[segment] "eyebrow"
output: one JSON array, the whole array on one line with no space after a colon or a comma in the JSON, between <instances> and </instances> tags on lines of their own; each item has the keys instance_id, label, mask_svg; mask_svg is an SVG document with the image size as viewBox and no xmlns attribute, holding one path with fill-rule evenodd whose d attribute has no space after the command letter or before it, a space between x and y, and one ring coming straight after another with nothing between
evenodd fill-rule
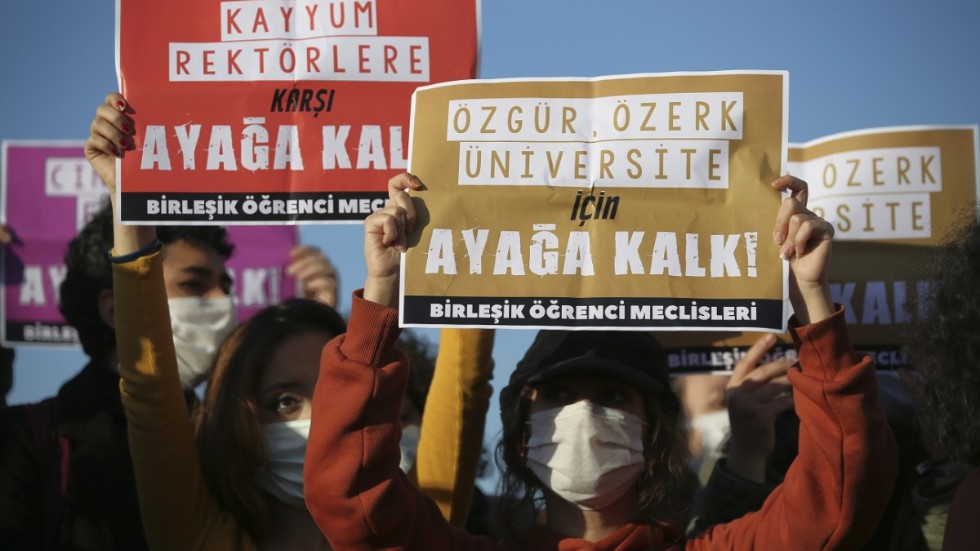
<instances>
[{"instance_id":1,"label":"eyebrow","mask_svg":"<svg viewBox=\"0 0 980 551\"><path fill-rule=\"evenodd\" d=\"M204 266L198 265L193 266L189 266L182 269L182 272L205 277L209 277L214 275L214 271Z\"/></svg>"},{"instance_id":2,"label":"eyebrow","mask_svg":"<svg viewBox=\"0 0 980 551\"><path fill-rule=\"evenodd\" d=\"M299 388L304 385L291 381L284 382L279 382L262 389L259 389L259 397L271 392L275 392L285 390L293 390Z\"/></svg>"}]
</instances>

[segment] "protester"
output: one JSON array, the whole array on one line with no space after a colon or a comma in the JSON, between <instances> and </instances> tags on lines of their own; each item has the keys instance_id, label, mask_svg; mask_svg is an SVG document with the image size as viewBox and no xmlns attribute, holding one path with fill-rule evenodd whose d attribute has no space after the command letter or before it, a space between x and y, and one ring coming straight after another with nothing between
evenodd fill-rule
<instances>
[{"instance_id":1,"label":"protester","mask_svg":"<svg viewBox=\"0 0 980 551\"><path fill-rule=\"evenodd\" d=\"M721 378L725 384L725 411L731 432L713 465L705 465L698 474L702 485L696 497L694 508L694 521L687 535L693 536L701 533L716 524L728 522L759 509L772 491L782 482L785 471L774 464L774 457L781 459L785 454L787 434L776 420L792 409L793 403L791 389L787 374L793 363L785 359L759 364L777 342L775 335L764 335L748 349L734 368L731 376ZM793 431L793 455L795 458L795 440L799 435Z\"/></svg>"},{"instance_id":2,"label":"protester","mask_svg":"<svg viewBox=\"0 0 980 551\"><path fill-rule=\"evenodd\" d=\"M543 496L545 519L519 542L497 545L448 526L431 503L401 475L397 464L398 414L406 376L404 357L396 350L399 261L415 222L415 208L405 191L425 189L415 176L401 174L389 183L390 205L365 220L366 279L364 289L355 293L348 333L332 341L325 351L314 399L314 416L305 469L307 505L335 549L485 549L524 546L535 549L644 549L678 540L682 527L673 524L688 504L675 502L669 491L683 473L686 442L679 427L679 403L667 386L662 352L641 362L611 336L582 333L574 340L543 331L520 364L502 397L503 445L508 474ZM785 200L776 221L776 239L791 262L794 310L793 334L800 351L799 366L789 374L802 422L800 455L783 483L757 514L712 529L687 544L692 549L762 548L766 549L849 548L861 543L874 527L894 479L894 442L872 399L875 383L870 359L858 359L849 343L841 311L832 305L826 277L832 229L793 198ZM781 177L773 187L800 190L798 181ZM560 457L569 470L561 473L548 457ZM582 353L598 348L605 353L584 361ZM637 342L631 333L615 332L623 342ZM598 463L587 451L606 449ZM659 347L649 343L643 347L650 352ZM579 373L561 374L574 367Z\"/></svg>"},{"instance_id":3,"label":"protester","mask_svg":"<svg viewBox=\"0 0 980 551\"><path fill-rule=\"evenodd\" d=\"M730 436L730 427L725 392L728 382L729 376L703 374L691 374L672 378L672 388L681 401L684 415L689 427L689 448L691 455L689 465L692 471L700 477L703 469L709 471L716 460L724 455L723 448Z\"/></svg>"},{"instance_id":4,"label":"protester","mask_svg":"<svg viewBox=\"0 0 980 551\"><path fill-rule=\"evenodd\" d=\"M154 256L116 265L116 289L120 296L132 297L141 310L117 309L118 320L128 322L124 330L120 324L120 371L123 381L123 403L133 423L131 446L149 543L153 549L250 548L242 541L253 540L261 548L308 549L326 548L324 539L308 515L303 500L302 468L318 354L325 342L346 329L343 320L332 308L312 300L292 299L260 311L233 333L221 348L204 397L194 416L195 451L186 411L180 407L179 391L166 367L169 362L169 349L140 342L166 342L165 326L139 323L143 313L160 312L160 301L149 292L143 293L135 286L153 285ZM156 362L140 357L140 346L151 346L159 355Z\"/></svg>"},{"instance_id":5,"label":"protester","mask_svg":"<svg viewBox=\"0 0 980 551\"><path fill-rule=\"evenodd\" d=\"M107 203L70 244L66 258L67 274L60 290L60 307L65 318L78 332L82 346L91 361L78 375L64 384L56 396L39 403L8 408L3 417L0 435L0 541L10 548L147 549L127 438L127 421L119 396L114 310L117 304L112 289L112 271L106 255L113 245L112 211ZM158 228L169 316L184 398L189 404L197 400L191 389L206 378L218 347L236 324L229 292L232 283L223 264L233 250L224 228L167 226ZM289 267L306 291L324 299L337 290L335 271L323 254L313 247L296 247ZM89 148L85 154L98 165L100 178L114 178L114 158L101 157L97 149ZM7 227L0 228L0 242L13 238ZM92 127L103 126L98 117Z\"/></svg>"},{"instance_id":6,"label":"protester","mask_svg":"<svg viewBox=\"0 0 980 551\"><path fill-rule=\"evenodd\" d=\"M402 429L400 467L421 490L436 502L445 517L453 525L481 523L484 530L489 531L493 528L477 517L483 510L470 512L470 502L474 497L485 499L476 487L475 482L481 459L486 412L492 391L490 384L493 366L492 353L495 331L475 329L442 329L439 338L438 357L433 357L430 344L409 331L402 332L397 345L410 357L409 379L400 417ZM336 269L318 249L299 246L290 251L291 262L287 273L293 277L311 279L311 275L317 275L313 283L303 287L304 296L334 307L338 302L339 278ZM420 454L426 459L422 463L415 460Z\"/></svg>"},{"instance_id":7,"label":"protester","mask_svg":"<svg viewBox=\"0 0 980 551\"><path fill-rule=\"evenodd\" d=\"M182 397L178 361L167 317L166 251L161 251L154 227L114 225L113 269L114 293L119 300L115 313L119 354L120 394L130 425L130 446L148 542L152 549L330 549L303 505L302 465L310 414L310 402L319 352L330 337L344 331L344 321L330 306L298 298L263 310L239 328L220 347L202 404L196 410L193 433L190 418ZM122 96L112 93L99 108L86 149L89 160L108 188L110 198L115 199L114 160L134 145L130 133L134 125Z\"/></svg>"},{"instance_id":8,"label":"protester","mask_svg":"<svg viewBox=\"0 0 980 551\"><path fill-rule=\"evenodd\" d=\"M67 273L60 289L60 308L67 322L76 329L90 363L62 386L56 396L35 404L8 408L0 457L0 542L12 549L146 549L146 544L140 517L127 438L127 422L119 396L113 311L118 304L113 295L111 269L105 255L112 245L112 213L108 207L100 210L69 245L65 260ZM161 228L167 294L182 306L172 314L175 332L186 336L192 350L216 350L222 336L234 326L219 282L225 260L232 252L223 229L211 227ZM219 323L201 327L200 319L210 317ZM206 365L188 370L188 375L205 371Z\"/></svg>"},{"instance_id":9,"label":"protester","mask_svg":"<svg viewBox=\"0 0 980 551\"><path fill-rule=\"evenodd\" d=\"M960 485L950 506L943 544L943 550L976 549L980 538L980 525L976 521L980 513L980 332L980 296L974 284L980 280L980 224L972 208L951 241L940 250L932 267L933 285L926 299L925 314L913 324L909 333L909 351L914 369L913 380L921 400L920 421L924 433L932 445L948 458L965 465L971 469Z\"/></svg>"},{"instance_id":10,"label":"protester","mask_svg":"<svg viewBox=\"0 0 980 551\"><path fill-rule=\"evenodd\" d=\"M956 241L939 252L939 259L925 280L946 282L934 289L956 314L939 317L934 309L924 308L930 314L911 325L908 334L913 359L924 366L909 374L904 371L879 371L877 399L896 440L898 453L898 474L894 490L884 513L873 534L862 548L871 551L938 551L943 548L948 513L959 485L968 474L971 467L950 457L964 458L936 440L944 440L955 448L968 439L960 424L950 420L972 418L972 407L960 392L964 387L971 398L974 390L958 367L948 368L969 361L969 353L952 352L946 347L963 339L954 333L976 321L967 315L969 300L963 300L961 283L977 276L972 265L980 255L969 244L970 228L966 228ZM796 449L789 440L797 438L793 416L780 416L766 420L756 418L760 425L742 433L748 435L775 431L777 442L782 448L770 457L765 483L751 480L744 470L737 476L728 476L732 457L721 459L722 468L716 468L696 508L697 518L692 533L699 533L714 524L729 521L759 509L788 466L782 456L795 457ZM733 425L746 415L737 413L740 400L730 400ZM926 405L922 409L909 383L917 388ZM980 535L956 537L972 544ZM929 446L923 445L923 428L929 442ZM945 338L936 340L937 327ZM938 456L930 460L928 447ZM922 300L937 300L926 295ZM914 422L918 412L919 424Z\"/></svg>"},{"instance_id":11,"label":"protester","mask_svg":"<svg viewBox=\"0 0 980 551\"><path fill-rule=\"evenodd\" d=\"M303 505L302 465L310 416L310 401L320 353L328 338L344 329L335 311L322 304L297 300L266 309L235 331L222 346L203 401L194 420L197 450L179 394L173 350L163 305L162 256L156 249L153 227L116 225L113 263L116 296L126 297L125 306L116 310L122 397L130 421L132 454L149 542L153 549L323 549L330 547ZM95 168L133 145L124 129L135 127L122 95L111 94L98 112L89 143ZM459 432L468 425L455 419L443 424L447 435L420 442L415 466L420 470L440 442L469 442L474 437ZM456 458L455 463L440 466L445 475L432 481L450 505L456 505L452 475L466 471L466 460ZM458 359L461 373L484 371L476 360ZM103 178L114 198L114 175L106 170ZM294 272L299 275L306 269L299 265Z\"/></svg>"}]
</instances>

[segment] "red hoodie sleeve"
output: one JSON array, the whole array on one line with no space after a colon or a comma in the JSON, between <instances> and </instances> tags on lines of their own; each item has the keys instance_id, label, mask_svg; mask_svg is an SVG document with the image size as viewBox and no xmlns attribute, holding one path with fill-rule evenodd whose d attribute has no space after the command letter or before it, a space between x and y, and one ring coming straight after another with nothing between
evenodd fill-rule
<instances>
[{"instance_id":1,"label":"red hoodie sleeve","mask_svg":"<svg viewBox=\"0 0 980 551\"><path fill-rule=\"evenodd\" d=\"M793 386L795 409L800 419L799 454L787 473L783 483L773 491L760 510L730 523L719 525L687 544L689 550L740 549L791 549L824 550L856 549L872 534L888 501L897 472L896 448L893 437L882 412L877 407L876 378L870 357L859 358L851 345L841 309L829 318L813 324L791 329L800 359L788 375Z\"/></svg>"},{"instance_id":2,"label":"red hoodie sleeve","mask_svg":"<svg viewBox=\"0 0 980 551\"><path fill-rule=\"evenodd\" d=\"M347 334L335 338L324 349L314 397L312 423L305 462L304 487L306 502L311 514L335 550L402 549L450 550L459 549L497 549L488 539L470 536L450 526L434 503L420 492L399 469L401 434L399 416L408 376L407 359L395 346L398 335L397 310L363 300L358 291L354 296Z\"/></svg>"}]
</instances>

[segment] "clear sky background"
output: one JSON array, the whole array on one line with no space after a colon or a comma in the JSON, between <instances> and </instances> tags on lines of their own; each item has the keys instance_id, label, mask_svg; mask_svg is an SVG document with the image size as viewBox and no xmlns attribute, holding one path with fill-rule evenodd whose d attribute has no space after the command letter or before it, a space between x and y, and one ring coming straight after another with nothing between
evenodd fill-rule
<instances>
[{"instance_id":1,"label":"clear sky background","mask_svg":"<svg viewBox=\"0 0 980 551\"><path fill-rule=\"evenodd\" d=\"M801 142L843 131L884 126L931 124L980 124L980 3L975 0L837 0L807 1L743 0L736 2L716 0L482 0L482 78L590 76L631 73L750 69L789 70L789 141ZM116 87L114 59L114 2L110 0L5 0L0 5L0 139L85 139L96 106ZM80 351L56 351L18 348L13 389L8 403L35 401L52 394L87 361ZM300 232L302 241L322 247L340 269L342 289L341 312L350 311L349 292L360 286L364 276L361 226L304 226ZM534 336L530 331L502 330L497 334L495 396ZM488 418L487 440L495 443L500 425L495 397Z\"/></svg>"}]
</instances>

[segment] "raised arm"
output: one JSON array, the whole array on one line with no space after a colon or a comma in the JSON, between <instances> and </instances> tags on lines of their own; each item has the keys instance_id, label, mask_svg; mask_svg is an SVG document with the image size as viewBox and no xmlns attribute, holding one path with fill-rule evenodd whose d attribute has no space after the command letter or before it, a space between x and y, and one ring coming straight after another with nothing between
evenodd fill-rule
<instances>
[{"instance_id":1,"label":"raised arm","mask_svg":"<svg viewBox=\"0 0 980 551\"><path fill-rule=\"evenodd\" d=\"M154 247L156 236L154 227L123 225L116 222L114 226L113 274L115 311L121 397L128 421L128 437L146 535L151 549L254 549L253 545L240 532L231 517L220 510L208 491L202 478L188 413L178 375L160 252ZM115 159L134 147L132 110L120 94L110 94L98 109L85 148L86 155L93 167L106 184L115 208Z\"/></svg>"},{"instance_id":2,"label":"raised arm","mask_svg":"<svg viewBox=\"0 0 980 551\"><path fill-rule=\"evenodd\" d=\"M464 540L466 549L492 549L488 540L469 537L457 529L451 528L434 503L420 492L399 469L400 409L408 377L405 355L396 349L398 284L400 256L406 245L405 235L415 224L415 210L405 190L425 189L415 177L405 174L393 178L389 184L390 204L365 220L365 253L367 276L363 292L355 292L347 333L333 340L325 349L314 396L313 415L304 473L307 506L317 523L336 550L401 549L456 550Z\"/></svg>"},{"instance_id":3,"label":"raised arm","mask_svg":"<svg viewBox=\"0 0 980 551\"><path fill-rule=\"evenodd\" d=\"M805 208L806 183L784 176L772 184L778 190L790 189L794 194L781 205L773 237L781 247L781 255L790 261L791 296L796 314L790 330L799 351L799 361L787 375L794 389L793 400L800 422L799 454L784 479L759 510L733 522L717 526L687 544L689 549L853 549L859 547L873 531L887 502L896 474L895 444L884 417L876 404L876 381L870 358L859 358L850 343L842 311L832 305L827 277L833 231L830 225Z\"/></svg>"},{"instance_id":4,"label":"raised arm","mask_svg":"<svg viewBox=\"0 0 980 551\"><path fill-rule=\"evenodd\" d=\"M484 427L492 389L490 385L493 369L492 353L495 331L488 329L443 329L440 333L439 347L435 370L422 419L419 445L415 469L418 487L437 504L444 517L454 526L463 526L466 522L473 493L477 468L483 448Z\"/></svg>"}]
</instances>

